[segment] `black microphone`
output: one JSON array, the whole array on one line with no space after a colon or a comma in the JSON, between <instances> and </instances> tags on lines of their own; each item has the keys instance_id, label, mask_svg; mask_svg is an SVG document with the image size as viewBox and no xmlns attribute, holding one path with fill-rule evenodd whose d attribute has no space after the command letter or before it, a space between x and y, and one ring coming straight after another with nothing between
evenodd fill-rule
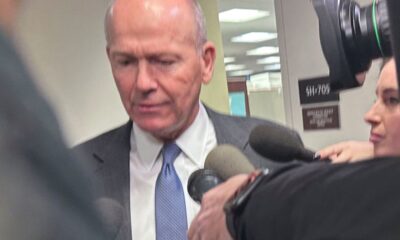
<instances>
[{"instance_id":1,"label":"black microphone","mask_svg":"<svg viewBox=\"0 0 400 240\"><path fill-rule=\"evenodd\" d=\"M262 156L278 162L288 162L296 159L301 160L307 162L311 162L319 159L315 157L315 152L307 149L303 146L301 139L297 135L290 131L286 128L282 126L259 125L252 130L250 134L249 141L251 147L258 153Z\"/></svg>"},{"instance_id":2,"label":"black microphone","mask_svg":"<svg viewBox=\"0 0 400 240\"><path fill-rule=\"evenodd\" d=\"M188 182L188 192L192 199L197 202L200 203L204 194L205 193L212 188L223 182L223 180L218 176L216 172L210 169L198 169L190 175Z\"/></svg>"},{"instance_id":3,"label":"black microphone","mask_svg":"<svg viewBox=\"0 0 400 240\"><path fill-rule=\"evenodd\" d=\"M214 148L207 156L205 162L204 169L200 169L192 173L189 178L188 183L188 192L192 199L200 203L203 195L207 191L221 183L228 178L235 175L243 173L247 174L255 170L253 166L243 154L238 149L233 146L224 144L226 145L220 145Z\"/></svg>"},{"instance_id":4,"label":"black microphone","mask_svg":"<svg viewBox=\"0 0 400 240\"><path fill-rule=\"evenodd\" d=\"M104 197L103 197L95 201L95 206L99 213L99 216L101 219L105 228L106 229L104 229L108 239L115 239L121 228L123 222L124 216L124 210L122 206L116 201L112 199Z\"/></svg>"}]
</instances>

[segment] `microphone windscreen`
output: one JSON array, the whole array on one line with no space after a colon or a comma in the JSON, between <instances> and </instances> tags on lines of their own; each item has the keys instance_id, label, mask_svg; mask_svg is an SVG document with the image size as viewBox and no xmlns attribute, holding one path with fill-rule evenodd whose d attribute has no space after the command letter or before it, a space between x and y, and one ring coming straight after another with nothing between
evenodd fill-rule
<instances>
[{"instance_id":1,"label":"microphone windscreen","mask_svg":"<svg viewBox=\"0 0 400 240\"><path fill-rule=\"evenodd\" d=\"M116 237L122 225L124 216L124 210L122 206L116 201L112 199L104 197L99 199L95 201L95 206L99 213L100 217L104 224L106 233L108 238L113 239Z\"/></svg>"},{"instance_id":2,"label":"microphone windscreen","mask_svg":"<svg viewBox=\"0 0 400 240\"><path fill-rule=\"evenodd\" d=\"M258 153L264 157L274 160L274 161L285 162L291 161L295 159L307 161L313 161L314 157L314 152L309 150L305 149L300 139L297 135L293 133L283 126L279 126L259 125L252 130L250 134L249 141L251 147Z\"/></svg>"},{"instance_id":3,"label":"microphone windscreen","mask_svg":"<svg viewBox=\"0 0 400 240\"><path fill-rule=\"evenodd\" d=\"M214 170L218 174L221 179L225 180L235 175L244 173L245 174L250 173L255 170L254 166L250 163L246 156L237 148L231 145L225 144L216 147L209 153L205 161L204 168Z\"/></svg>"}]
</instances>

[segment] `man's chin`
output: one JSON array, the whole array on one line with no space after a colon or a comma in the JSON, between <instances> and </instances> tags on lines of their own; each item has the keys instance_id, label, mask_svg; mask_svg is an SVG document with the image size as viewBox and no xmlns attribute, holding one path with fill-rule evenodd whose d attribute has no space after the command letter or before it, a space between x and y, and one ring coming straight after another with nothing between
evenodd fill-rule
<instances>
[{"instance_id":1,"label":"man's chin","mask_svg":"<svg viewBox=\"0 0 400 240\"><path fill-rule=\"evenodd\" d=\"M151 133L155 133L159 131L161 131L165 128L161 125L158 125L146 123L141 123L135 122L137 126L138 126L144 131Z\"/></svg>"},{"instance_id":2,"label":"man's chin","mask_svg":"<svg viewBox=\"0 0 400 240\"><path fill-rule=\"evenodd\" d=\"M163 123L147 121L142 121L144 122L135 122L137 125L139 127L144 131L149 133L155 137L161 139L165 139L170 138L174 135L173 133L175 128L170 125Z\"/></svg>"}]
</instances>

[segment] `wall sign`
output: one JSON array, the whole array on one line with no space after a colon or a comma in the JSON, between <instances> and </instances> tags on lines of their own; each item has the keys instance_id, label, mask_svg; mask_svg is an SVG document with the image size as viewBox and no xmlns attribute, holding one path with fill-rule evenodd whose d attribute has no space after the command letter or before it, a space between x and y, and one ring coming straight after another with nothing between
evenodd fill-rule
<instances>
[{"instance_id":1,"label":"wall sign","mask_svg":"<svg viewBox=\"0 0 400 240\"><path fill-rule=\"evenodd\" d=\"M339 116L339 108L336 104L335 106L328 106L312 108L306 108L302 109L303 121L303 126L304 130L309 130L332 129L337 129L340 127Z\"/></svg>"},{"instance_id":2,"label":"wall sign","mask_svg":"<svg viewBox=\"0 0 400 240\"><path fill-rule=\"evenodd\" d=\"M302 104L315 103L331 101L339 101L339 94L331 91L329 83L329 77L318 77L320 78L304 79L298 81L299 87L300 103Z\"/></svg>"}]
</instances>

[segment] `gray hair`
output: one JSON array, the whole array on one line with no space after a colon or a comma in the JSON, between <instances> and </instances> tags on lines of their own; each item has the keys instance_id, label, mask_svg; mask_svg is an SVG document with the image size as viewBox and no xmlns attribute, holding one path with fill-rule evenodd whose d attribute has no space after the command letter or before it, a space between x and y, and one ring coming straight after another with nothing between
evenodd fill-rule
<instances>
[{"instance_id":1,"label":"gray hair","mask_svg":"<svg viewBox=\"0 0 400 240\"><path fill-rule=\"evenodd\" d=\"M199 52L201 52L202 48L202 46L206 43L207 39L206 21L205 18L203 11L198 1L199 0L189 0L194 13L194 18L196 26L196 34L195 39L196 47ZM114 3L117 0L111 0L107 9L104 22L104 30L107 43L109 43L110 38L109 33L109 19L112 13L112 10Z\"/></svg>"},{"instance_id":2,"label":"gray hair","mask_svg":"<svg viewBox=\"0 0 400 240\"><path fill-rule=\"evenodd\" d=\"M105 16L104 21L104 31L107 44L108 45L110 41L110 34L109 32L110 28L109 23L112 13L113 6L115 2L115 0L111 0L108 5Z\"/></svg>"},{"instance_id":3,"label":"gray hair","mask_svg":"<svg viewBox=\"0 0 400 240\"><path fill-rule=\"evenodd\" d=\"M204 44L207 40L207 33L205 16L204 15L201 7L198 1L199 0L191 0L195 16L196 28L196 46L199 52L201 52L201 49Z\"/></svg>"}]
</instances>

